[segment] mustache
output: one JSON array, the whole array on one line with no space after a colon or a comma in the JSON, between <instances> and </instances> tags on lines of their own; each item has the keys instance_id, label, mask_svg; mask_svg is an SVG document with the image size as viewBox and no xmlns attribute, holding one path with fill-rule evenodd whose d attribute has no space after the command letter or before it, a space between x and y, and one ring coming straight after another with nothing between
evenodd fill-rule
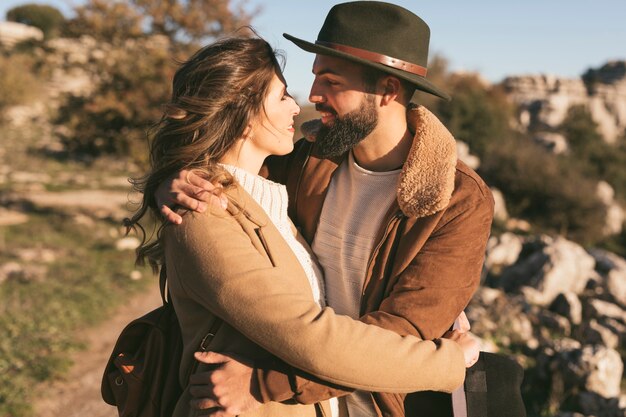
<instances>
[{"instance_id":1,"label":"mustache","mask_svg":"<svg viewBox=\"0 0 626 417\"><path fill-rule=\"evenodd\" d=\"M315 110L319 112L327 112L332 113L334 114L335 112L333 108L319 104L315 104Z\"/></svg>"}]
</instances>

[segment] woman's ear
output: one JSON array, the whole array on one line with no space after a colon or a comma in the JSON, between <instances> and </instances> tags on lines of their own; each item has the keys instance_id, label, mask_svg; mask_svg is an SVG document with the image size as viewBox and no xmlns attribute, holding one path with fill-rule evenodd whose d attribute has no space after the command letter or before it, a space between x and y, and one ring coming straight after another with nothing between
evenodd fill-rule
<instances>
[{"instance_id":1,"label":"woman's ear","mask_svg":"<svg viewBox=\"0 0 626 417\"><path fill-rule=\"evenodd\" d=\"M251 123L249 124L248 124L244 130L242 137L245 140L251 139L253 136L253 128Z\"/></svg>"},{"instance_id":2,"label":"woman's ear","mask_svg":"<svg viewBox=\"0 0 626 417\"><path fill-rule=\"evenodd\" d=\"M382 86L383 92L381 101L381 105L388 105L394 101L400 96L401 92L401 83L398 78L391 76L386 76L381 79Z\"/></svg>"}]
</instances>

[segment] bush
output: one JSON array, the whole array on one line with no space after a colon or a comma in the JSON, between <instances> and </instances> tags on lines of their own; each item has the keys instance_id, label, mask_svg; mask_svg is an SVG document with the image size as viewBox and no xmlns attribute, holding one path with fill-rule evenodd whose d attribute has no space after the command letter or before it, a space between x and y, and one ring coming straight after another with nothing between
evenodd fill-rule
<instances>
[{"instance_id":1,"label":"bush","mask_svg":"<svg viewBox=\"0 0 626 417\"><path fill-rule=\"evenodd\" d=\"M61 12L54 7L48 5L32 4L26 4L9 10L6 15L6 20L21 23L36 27L42 30L46 39L49 39L58 35L62 27L65 22L65 18Z\"/></svg>"},{"instance_id":2,"label":"bush","mask_svg":"<svg viewBox=\"0 0 626 417\"><path fill-rule=\"evenodd\" d=\"M494 146L490 146L488 154L482 160L480 172L487 182L501 190L506 197L507 207L511 215L528 219L534 226L543 231L558 233L583 244L592 244L602 239L602 228L606 214L606 209L596 195L596 181L587 177L580 166L566 159L559 158L547 152L544 148L528 139L511 135L502 139Z\"/></svg>"},{"instance_id":3,"label":"bush","mask_svg":"<svg viewBox=\"0 0 626 417\"><path fill-rule=\"evenodd\" d=\"M625 199L626 195L626 149L626 140L621 138L614 144L605 143L598 131L598 126L593 120L588 110L582 106L575 106L569 109L568 114L559 129L566 137L571 150L569 158L573 163L579 165L586 175L597 180L603 180L612 185L618 198Z\"/></svg>"},{"instance_id":4,"label":"bush","mask_svg":"<svg viewBox=\"0 0 626 417\"><path fill-rule=\"evenodd\" d=\"M145 42L129 47L116 49L99 76L103 80L96 91L89 97L71 97L60 109L55 123L67 127L69 132L60 138L72 156L94 158L105 155L113 155L123 157L130 157L141 163L147 160L148 151L146 139L147 130L160 119L162 112L161 105L169 100L171 80L173 76L174 67L166 48L150 47Z\"/></svg>"},{"instance_id":5,"label":"bush","mask_svg":"<svg viewBox=\"0 0 626 417\"><path fill-rule=\"evenodd\" d=\"M448 78L447 84L452 88L452 99L449 103L441 100L437 103L436 112L441 118L457 139L468 144L472 152L480 158L488 157L488 147L496 144L504 137L508 136L510 131L509 122L512 116L512 108L502 91L497 88L486 87L476 75L456 75Z\"/></svg>"},{"instance_id":6,"label":"bush","mask_svg":"<svg viewBox=\"0 0 626 417\"><path fill-rule=\"evenodd\" d=\"M11 106L28 103L36 97L38 91L41 87L39 80L33 70L33 61L29 56L23 55L16 55L4 56L0 55L0 92L0 117L5 108Z\"/></svg>"}]
</instances>

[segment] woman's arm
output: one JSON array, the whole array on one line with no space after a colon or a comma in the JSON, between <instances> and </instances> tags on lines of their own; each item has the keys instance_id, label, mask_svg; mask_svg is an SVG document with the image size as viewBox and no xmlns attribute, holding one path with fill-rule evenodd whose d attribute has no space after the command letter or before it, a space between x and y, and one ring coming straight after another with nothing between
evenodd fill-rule
<instances>
[{"instance_id":1,"label":"woman's arm","mask_svg":"<svg viewBox=\"0 0 626 417\"><path fill-rule=\"evenodd\" d=\"M183 285L190 296L251 340L291 365L332 383L369 391L386 392L409 392L423 390L451 391L462 383L464 376L464 359L462 350L455 342L447 340L423 341L414 337L407 337L336 314L329 308L321 309L312 301L307 281L298 273L280 266L273 266L252 245L249 237L233 217L225 213L219 217L209 212L204 214L190 213L181 226L168 227L164 234L166 248L175 248L176 255L167 258L168 268L175 268L177 276L184 277Z\"/></svg>"}]
</instances>

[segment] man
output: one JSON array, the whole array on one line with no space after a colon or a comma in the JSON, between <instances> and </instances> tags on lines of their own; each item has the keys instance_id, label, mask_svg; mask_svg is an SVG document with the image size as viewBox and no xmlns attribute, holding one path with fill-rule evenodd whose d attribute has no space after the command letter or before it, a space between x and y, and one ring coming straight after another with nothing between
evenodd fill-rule
<instances>
[{"instance_id":1,"label":"man","mask_svg":"<svg viewBox=\"0 0 626 417\"><path fill-rule=\"evenodd\" d=\"M268 174L272 179L287 184L290 200L290 216L312 247L324 270L328 303L336 311L397 332L429 339L441 337L466 307L478 285L493 214L493 200L489 189L477 174L457 159L453 137L428 109L409 105L414 90L418 89L448 99L447 95L426 80L429 28L419 17L400 7L382 2L359 1L333 6L314 44L286 34L286 38L305 50L316 54L313 70L315 77L309 98L320 113L322 125L314 142L300 141L290 156L267 161ZM350 416L452 416L450 396L436 393L400 394L356 392L347 395L346 404ZM300 402L312 402L332 396L345 395L346 391L317 383L314 378L287 367L281 370L254 369L263 401L294 399ZM208 185L184 171L180 176L200 187L179 188L190 195ZM190 207L201 204L183 196L177 202ZM162 211L171 221L180 220L165 206ZM218 396L210 390L196 390L198 396ZM220 362L226 358L220 356L205 360Z\"/></svg>"}]
</instances>

